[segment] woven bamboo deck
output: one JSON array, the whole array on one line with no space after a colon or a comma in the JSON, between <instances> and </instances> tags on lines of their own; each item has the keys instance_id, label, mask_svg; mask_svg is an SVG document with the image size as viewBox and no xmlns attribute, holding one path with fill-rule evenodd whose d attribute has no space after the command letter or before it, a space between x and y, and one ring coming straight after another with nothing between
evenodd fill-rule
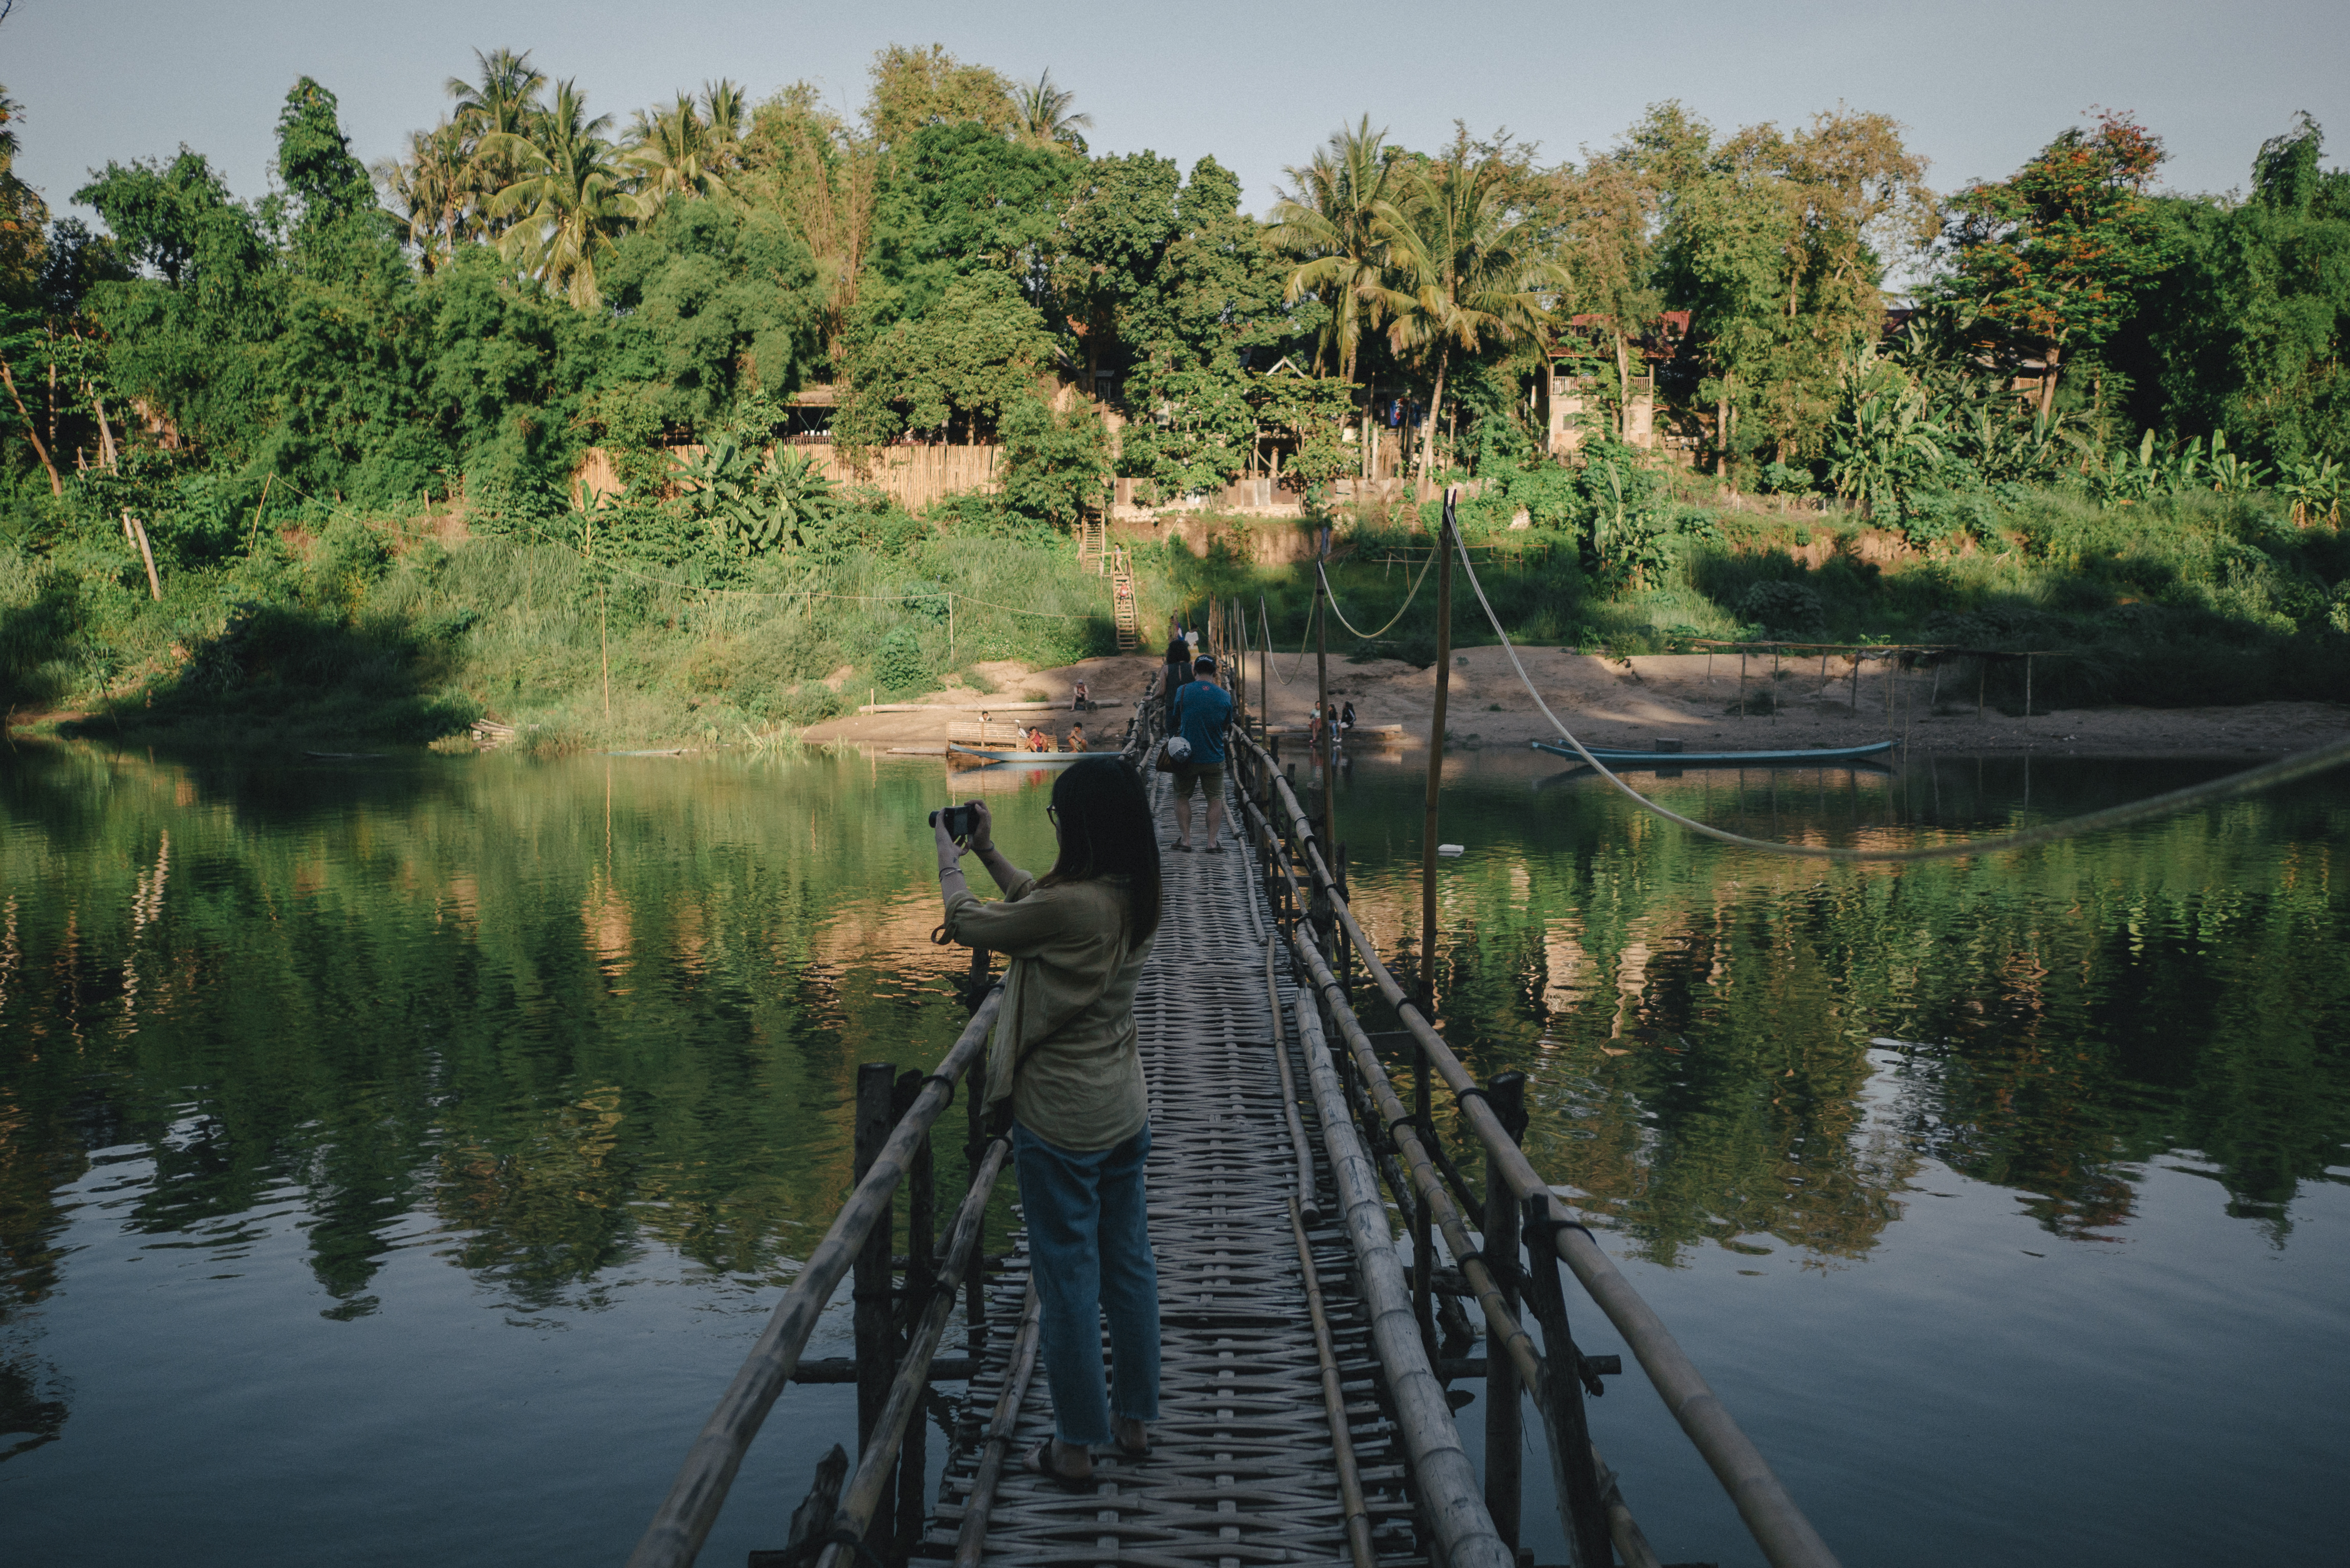
<instances>
[{"instance_id":1,"label":"woven bamboo deck","mask_svg":"<svg viewBox=\"0 0 2350 1568\"><path fill-rule=\"evenodd\" d=\"M1315 1350L1287 1207L1297 1170L1273 1050L1289 1050L1301 1094L1306 1076L1266 994L1266 942L1273 935L1246 846L1233 838L1228 811L1222 854L1165 854L1165 919L1138 995L1137 1017L1153 1129L1149 1215L1159 1272L1163 1343L1161 1412L1146 1460L1097 1453L1092 1490L1082 1495L1008 1467L990 1510L983 1562L992 1564L1132 1564L1182 1568L1347 1562L1342 1508ZM1311 1233L1345 1383L1347 1416L1383 1566L1421 1563L1401 1449L1386 1410L1344 1231L1326 1225ZM989 1411L1001 1392L1027 1281L1024 1243L993 1290L990 1338L970 1395L972 1411ZM952 1456L922 1552L951 1554L978 1457L967 1447ZM1030 1383L1021 1412L1018 1452L1051 1434L1052 1407L1041 1368ZM1150 774L1164 844L1175 836L1165 777ZM1328 1211L1328 1175L1309 1106L1305 1116ZM1274 970L1284 1017L1292 992L1285 961Z\"/></svg>"}]
</instances>

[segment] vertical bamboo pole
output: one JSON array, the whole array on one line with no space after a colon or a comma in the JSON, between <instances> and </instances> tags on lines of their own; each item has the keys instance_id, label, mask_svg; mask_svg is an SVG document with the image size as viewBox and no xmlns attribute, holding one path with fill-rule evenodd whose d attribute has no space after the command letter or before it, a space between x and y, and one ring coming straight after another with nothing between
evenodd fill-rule
<instances>
[{"instance_id":1,"label":"vertical bamboo pole","mask_svg":"<svg viewBox=\"0 0 2350 1568\"><path fill-rule=\"evenodd\" d=\"M906 1182L908 1199L906 1293L908 1329L930 1299L934 1280L935 1214L934 1158L931 1141L926 1135L910 1159ZM918 1538L922 1528L927 1429L925 1422L917 1419L908 1424L899 1454L896 1539L908 1542ZM922 1074L910 1069L894 1085L892 1124L904 1116L924 1087ZM893 1345L892 1371L897 1349Z\"/></svg>"},{"instance_id":2,"label":"vertical bamboo pole","mask_svg":"<svg viewBox=\"0 0 2350 1568\"><path fill-rule=\"evenodd\" d=\"M1440 1016L1436 997L1436 869L1441 770L1444 753L1451 648L1452 548L1458 485L1446 489L1437 544L1439 576L1437 605L1437 678L1431 722L1421 850L1421 944L1420 1007L1430 1023ZM1425 1339L1434 1342L1429 1211L1423 1204L1415 1208L1412 1223L1414 1311ZM1414 1043L1414 1116L1425 1132L1430 1121L1430 1065L1424 1045Z\"/></svg>"},{"instance_id":3,"label":"vertical bamboo pole","mask_svg":"<svg viewBox=\"0 0 2350 1568\"><path fill-rule=\"evenodd\" d=\"M1327 700L1326 637L1329 595L1326 575L1330 532L1326 528L1321 535L1316 576L1317 613L1315 618L1317 675L1315 717L1323 720L1323 782L1322 841L1326 860L1335 854L1336 742L1326 722Z\"/></svg>"},{"instance_id":4,"label":"vertical bamboo pole","mask_svg":"<svg viewBox=\"0 0 2350 1568\"><path fill-rule=\"evenodd\" d=\"M1605 1507L1587 1426L1578 1352L1572 1340L1553 1231L1558 1223L1549 1212L1555 1199L1540 1194L1527 1200L1527 1228L1537 1239L1531 1247L1528 1299L1544 1340L1544 1388L1539 1394L1557 1502L1574 1568L1611 1568L1614 1561Z\"/></svg>"},{"instance_id":5,"label":"vertical bamboo pole","mask_svg":"<svg viewBox=\"0 0 2350 1568\"><path fill-rule=\"evenodd\" d=\"M1518 1545L1522 1500L1522 1391L1515 1366L1489 1333L1486 1343L1487 1379L1484 1448L1484 1497L1498 1535L1514 1552ZM1519 1302L1515 1282L1521 1251L1519 1211L1499 1160L1489 1155L1486 1164L1486 1191L1482 1248L1505 1303L1515 1313ZM1522 1137L1527 1120L1523 1106L1524 1073L1509 1072L1494 1075L1486 1085L1487 1101L1514 1141Z\"/></svg>"},{"instance_id":6,"label":"vertical bamboo pole","mask_svg":"<svg viewBox=\"0 0 2350 1568\"><path fill-rule=\"evenodd\" d=\"M891 1310L891 1262L895 1226L887 1221L876 1224L854 1262L852 1280L854 1352L858 1381L858 1450L863 1451L879 1428L894 1376L897 1349ZM853 1139L853 1178L861 1182L889 1139L894 1124L894 1071L890 1063L866 1063L858 1068ZM877 1530L885 1532L893 1513L886 1492L874 1515Z\"/></svg>"},{"instance_id":7,"label":"vertical bamboo pole","mask_svg":"<svg viewBox=\"0 0 2350 1568\"><path fill-rule=\"evenodd\" d=\"M2025 690L2024 717L2028 719L2032 716L2033 703L2033 655L2028 652L2025 656L2025 672L2026 676Z\"/></svg>"},{"instance_id":8,"label":"vertical bamboo pole","mask_svg":"<svg viewBox=\"0 0 2350 1568\"><path fill-rule=\"evenodd\" d=\"M1270 742L1270 722L1269 692L1267 685L1270 655L1273 644L1269 623L1269 611L1261 594L1261 627L1263 646L1259 654L1260 723L1262 734Z\"/></svg>"}]
</instances>

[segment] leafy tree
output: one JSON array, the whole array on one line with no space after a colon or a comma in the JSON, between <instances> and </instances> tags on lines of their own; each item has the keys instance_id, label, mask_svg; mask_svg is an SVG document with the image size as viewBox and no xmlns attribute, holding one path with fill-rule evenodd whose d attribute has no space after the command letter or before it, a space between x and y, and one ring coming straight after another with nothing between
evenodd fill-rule
<instances>
[{"instance_id":1,"label":"leafy tree","mask_svg":"<svg viewBox=\"0 0 2350 1568\"><path fill-rule=\"evenodd\" d=\"M870 134L886 149L903 151L925 128L968 123L989 134L1002 136L1020 123L1012 91L1003 77L988 67L962 64L935 43L925 49L894 45L878 53L869 71L870 89L864 117Z\"/></svg>"},{"instance_id":2,"label":"leafy tree","mask_svg":"<svg viewBox=\"0 0 2350 1568\"><path fill-rule=\"evenodd\" d=\"M2093 129L2068 128L2006 182L1977 184L1953 199L1953 289L1980 306L1986 319L2042 351L2045 365L2041 389L2041 411L2051 412L2065 354L2093 347L2108 336L2129 312L2135 291L2159 260L2154 246L2158 231L2144 189L2165 155L2159 140L2126 115L2106 111Z\"/></svg>"},{"instance_id":3,"label":"leafy tree","mask_svg":"<svg viewBox=\"0 0 2350 1568\"><path fill-rule=\"evenodd\" d=\"M1056 414L1037 397L1020 398L1006 408L1003 423L1005 503L1014 510L1065 528L1073 526L1088 508L1099 506L1111 470L1107 433L1089 408L1079 408L1066 415Z\"/></svg>"},{"instance_id":4,"label":"leafy tree","mask_svg":"<svg viewBox=\"0 0 2350 1568\"><path fill-rule=\"evenodd\" d=\"M292 247L297 266L320 279L343 279L369 271L380 273L400 265L387 217L378 207L373 182L366 170L351 153L339 126L336 96L311 78L304 76L288 93L278 124L278 171L293 211Z\"/></svg>"},{"instance_id":5,"label":"leafy tree","mask_svg":"<svg viewBox=\"0 0 2350 1568\"><path fill-rule=\"evenodd\" d=\"M514 155L514 144L502 139L525 136L546 111L541 97L549 81L545 73L530 63L530 52L499 48L487 53L473 51L480 78L473 83L453 76L446 80L445 90L454 102L451 116L465 151L461 184L466 198L467 237L497 239L509 221L492 210L496 195L523 175L523 168Z\"/></svg>"},{"instance_id":6,"label":"leafy tree","mask_svg":"<svg viewBox=\"0 0 2350 1568\"><path fill-rule=\"evenodd\" d=\"M465 234L467 207L471 199L470 149L462 128L445 120L432 130L411 132L406 155L380 160L374 171L376 182L402 228L407 243L416 247L423 272L429 274L446 262Z\"/></svg>"},{"instance_id":7,"label":"leafy tree","mask_svg":"<svg viewBox=\"0 0 2350 1568\"><path fill-rule=\"evenodd\" d=\"M858 446L885 441L900 430L946 431L955 417L962 419L966 440L975 440L981 422L994 422L1007 404L1030 393L1054 359L1054 342L1040 314L1006 274L987 269L953 281L936 308L920 317L899 320L857 349L850 363L854 395L842 405L835 429Z\"/></svg>"},{"instance_id":8,"label":"leafy tree","mask_svg":"<svg viewBox=\"0 0 2350 1568\"><path fill-rule=\"evenodd\" d=\"M1581 169L1563 165L1554 175L1551 197L1558 230L1559 258L1567 274L1576 314L1601 324L1612 348L1617 379L1619 411L1629 405L1635 341L1647 333L1662 303L1656 284L1655 233L1659 220L1659 181L1631 153L1621 151L1590 158Z\"/></svg>"}]
</instances>

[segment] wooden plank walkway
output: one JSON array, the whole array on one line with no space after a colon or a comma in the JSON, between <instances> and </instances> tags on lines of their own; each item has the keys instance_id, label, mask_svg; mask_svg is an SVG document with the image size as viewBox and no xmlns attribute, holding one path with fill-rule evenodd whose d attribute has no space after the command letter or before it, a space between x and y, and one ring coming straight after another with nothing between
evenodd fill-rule
<instances>
[{"instance_id":1,"label":"wooden plank walkway","mask_svg":"<svg viewBox=\"0 0 2350 1568\"><path fill-rule=\"evenodd\" d=\"M1229 810L1222 855L1165 853L1165 915L1136 1003L1153 1131L1149 1213L1159 1278L1163 1345L1161 1411L1148 1459L1097 1454L1093 1491L1082 1495L1007 1467L989 1512L986 1564L1134 1564L1184 1568L1348 1562L1343 1513L1315 1345L1287 1209L1297 1170L1274 1050L1289 1051L1300 1094L1307 1081L1287 1019L1292 993L1285 955L1273 966L1281 1014L1267 992L1266 942L1275 940L1247 847L1233 838ZM1345 1385L1348 1420L1383 1565L1422 1564L1399 1439L1384 1403L1345 1231L1328 1224L1311 1233ZM988 1342L967 1408L983 1417L1000 1396L1027 1282L1024 1241L993 1286ZM978 1456L967 1444L950 1459L941 1498L918 1555L951 1555ZM1051 1432L1051 1399L1040 1367L1022 1404L1016 1453ZM1165 844L1175 837L1166 774L1149 774ZM1304 1108L1326 1212L1335 1212L1310 1101Z\"/></svg>"}]
</instances>

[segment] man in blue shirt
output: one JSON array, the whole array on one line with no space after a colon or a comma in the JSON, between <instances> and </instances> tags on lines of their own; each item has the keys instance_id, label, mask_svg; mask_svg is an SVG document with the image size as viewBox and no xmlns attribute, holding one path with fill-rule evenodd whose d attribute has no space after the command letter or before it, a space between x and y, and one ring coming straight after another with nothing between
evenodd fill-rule
<instances>
[{"instance_id":1,"label":"man in blue shirt","mask_svg":"<svg viewBox=\"0 0 2350 1568\"><path fill-rule=\"evenodd\" d=\"M1191 796L1195 786L1203 787L1206 794L1206 853L1222 853L1220 833L1223 811L1222 788L1225 759L1225 729L1235 706L1232 696L1214 680L1215 659L1202 655L1192 665L1193 678L1177 691L1172 725L1191 747L1189 760L1173 774L1179 839L1171 847L1180 852L1191 852Z\"/></svg>"}]
</instances>

